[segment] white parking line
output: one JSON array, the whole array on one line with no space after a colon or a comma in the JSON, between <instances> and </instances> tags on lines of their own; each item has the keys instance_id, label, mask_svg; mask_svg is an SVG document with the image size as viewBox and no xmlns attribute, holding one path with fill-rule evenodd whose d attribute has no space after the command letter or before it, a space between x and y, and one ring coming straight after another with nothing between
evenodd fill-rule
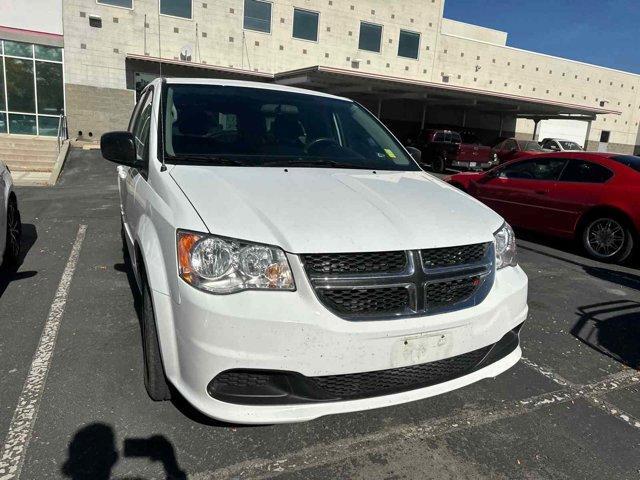
<instances>
[{"instance_id":1,"label":"white parking line","mask_svg":"<svg viewBox=\"0 0 640 480\"><path fill-rule=\"evenodd\" d=\"M630 370L611 375L600 381L584 385L574 385L555 391L512 402L505 402L504 406L492 406L484 408L472 408L466 407L449 416L429 419L421 423L397 425L371 434L342 439L328 444L310 446L277 459L256 459L248 460L212 471L202 472L189 477L193 480L253 478L254 479L270 479L282 474L290 474L311 468L315 468L341 462L344 463L361 455L387 451L393 443L426 438L433 438L453 432L482 426L532 413L553 404L564 404L583 399L591 402L598 395L640 384L640 373ZM633 427L638 428L633 418L628 421L617 412L610 412Z\"/></svg>"},{"instance_id":2,"label":"white parking line","mask_svg":"<svg viewBox=\"0 0 640 480\"><path fill-rule=\"evenodd\" d=\"M68 260L58 287L36 351L10 424L8 433L0 455L0 480L7 480L19 478L33 429L55 346L57 336L64 311L70 286L77 264L80 251L87 229L86 225L80 225Z\"/></svg>"}]
</instances>

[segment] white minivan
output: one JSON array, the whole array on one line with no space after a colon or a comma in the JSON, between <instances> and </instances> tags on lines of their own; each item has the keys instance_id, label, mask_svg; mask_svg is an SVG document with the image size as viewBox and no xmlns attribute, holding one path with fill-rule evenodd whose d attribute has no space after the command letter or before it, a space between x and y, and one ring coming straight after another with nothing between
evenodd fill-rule
<instances>
[{"instance_id":1,"label":"white minivan","mask_svg":"<svg viewBox=\"0 0 640 480\"><path fill-rule=\"evenodd\" d=\"M178 393L202 413L223 421L245 424L265 424L304 421L325 415L383 407L437 395L504 372L520 359L519 331L527 316L527 277L517 263L514 233L501 217L467 195L422 171L412 156L372 114L351 100L321 93L267 84L225 80L157 79L144 89L126 132L107 133L101 139L102 156L118 165L123 234L141 294L145 385L152 400L165 400Z\"/></svg>"}]
</instances>

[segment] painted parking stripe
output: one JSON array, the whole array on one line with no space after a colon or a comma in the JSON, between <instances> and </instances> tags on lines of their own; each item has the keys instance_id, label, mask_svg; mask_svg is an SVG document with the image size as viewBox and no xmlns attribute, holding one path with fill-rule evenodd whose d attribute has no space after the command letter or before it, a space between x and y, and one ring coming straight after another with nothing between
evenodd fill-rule
<instances>
[{"instance_id":1,"label":"painted parking stripe","mask_svg":"<svg viewBox=\"0 0 640 480\"><path fill-rule=\"evenodd\" d=\"M77 266L78 258L87 229L86 225L80 225L68 260L60 281L26 379L9 427L5 442L0 455L0 480L9 480L19 478L33 430L52 357L61 321L65 308L72 279Z\"/></svg>"}]
</instances>

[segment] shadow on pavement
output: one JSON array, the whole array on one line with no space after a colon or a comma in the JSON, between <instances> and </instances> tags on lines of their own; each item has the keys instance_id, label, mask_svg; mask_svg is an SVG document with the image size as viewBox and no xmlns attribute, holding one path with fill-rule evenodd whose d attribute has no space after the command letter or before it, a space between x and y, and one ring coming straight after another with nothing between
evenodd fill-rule
<instances>
[{"instance_id":1,"label":"shadow on pavement","mask_svg":"<svg viewBox=\"0 0 640 480\"><path fill-rule=\"evenodd\" d=\"M0 269L0 298L10 283L33 277L33 276L37 275L37 271L13 271L1 268ZM36 242L38 237L35 225L31 224L23 224L22 229L21 250L20 259L18 265L22 265L23 261L30 250Z\"/></svg>"},{"instance_id":2,"label":"shadow on pavement","mask_svg":"<svg viewBox=\"0 0 640 480\"><path fill-rule=\"evenodd\" d=\"M107 480L111 478L112 470L120 459L120 454L116 447L115 434L112 427L103 423L93 423L82 428L75 433L68 446L68 457L61 469L62 475L73 480ZM123 443L122 458L147 458L151 461L161 463L167 480L186 480L186 474L180 467L177 461L174 448L170 441L160 434L146 438L135 438L125 439ZM135 476L126 476L128 480L143 480L145 477Z\"/></svg>"},{"instance_id":3,"label":"shadow on pavement","mask_svg":"<svg viewBox=\"0 0 640 480\"><path fill-rule=\"evenodd\" d=\"M583 306L578 308L577 314L579 318L576 324L572 327L571 334L590 347L620 362L629 367L640 370L640 309L640 303L628 300L619 300Z\"/></svg>"}]
</instances>

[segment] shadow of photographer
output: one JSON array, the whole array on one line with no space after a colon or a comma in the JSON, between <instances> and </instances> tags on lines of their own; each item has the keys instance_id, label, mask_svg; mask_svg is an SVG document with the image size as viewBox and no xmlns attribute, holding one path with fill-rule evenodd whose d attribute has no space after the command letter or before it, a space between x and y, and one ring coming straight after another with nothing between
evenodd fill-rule
<instances>
[{"instance_id":1,"label":"shadow of photographer","mask_svg":"<svg viewBox=\"0 0 640 480\"><path fill-rule=\"evenodd\" d=\"M68 457L61 469L62 475L73 480L110 480L113 469L120 459L120 455L116 447L115 434L112 427L103 423L93 423L82 428L75 433L68 447ZM146 438L136 438L124 439L122 458L147 458L151 461L161 463L167 480L187 480L187 475L179 466L172 443L165 437L161 435L156 435ZM144 480L143 476L125 477L129 480Z\"/></svg>"}]
</instances>

